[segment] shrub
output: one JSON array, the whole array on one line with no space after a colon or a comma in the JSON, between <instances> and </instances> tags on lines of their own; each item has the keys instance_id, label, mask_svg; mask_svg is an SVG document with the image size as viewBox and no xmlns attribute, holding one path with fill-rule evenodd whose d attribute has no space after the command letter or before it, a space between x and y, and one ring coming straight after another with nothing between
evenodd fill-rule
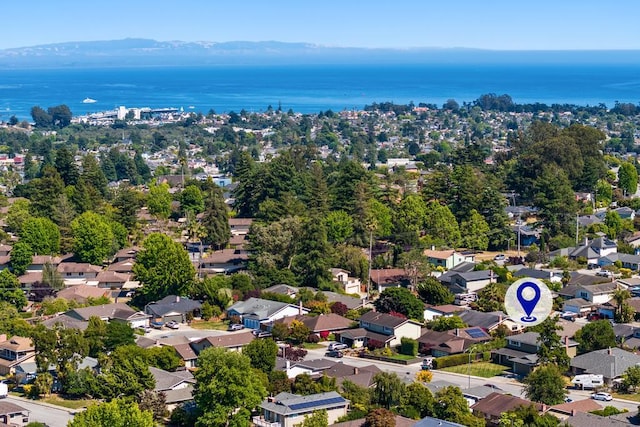
<instances>
[{"instance_id":1,"label":"shrub","mask_svg":"<svg viewBox=\"0 0 640 427\"><path fill-rule=\"evenodd\" d=\"M369 339L368 341L367 339L367 347L369 350L373 350L378 349L385 347L385 343L381 341L373 339Z\"/></svg>"},{"instance_id":2,"label":"shrub","mask_svg":"<svg viewBox=\"0 0 640 427\"><path fill-rule=\"evenodd\" d=\"M418 344L417 340L406 337L402 337L401 340L400 353L406 355L416 356L418 353Z\"/></svg>"},{"instance_id":3,"label":"shrub","mask_svg":"<svg viewBox=\"0 0 640 427\"><path fill-rule=\"evenodd\" d=\"M469 354L458 354L456 355L446 356L433 359L433 365L435 369L441 369L447 367L463 365L469 363ZM477 360L480 353L476 353L471 355L471 361Z\"/></svg>"},{"instance_id":4,"label":"shrub","mask_svg":"<svg viewBox=\"0 0 640 427\"><path fill-rule=\"evenodd\" d=\"M306 340L307 343L317 343L320 341L320 337L316 334L314 333L310 333Z\"/></svg>"}]
</instances>

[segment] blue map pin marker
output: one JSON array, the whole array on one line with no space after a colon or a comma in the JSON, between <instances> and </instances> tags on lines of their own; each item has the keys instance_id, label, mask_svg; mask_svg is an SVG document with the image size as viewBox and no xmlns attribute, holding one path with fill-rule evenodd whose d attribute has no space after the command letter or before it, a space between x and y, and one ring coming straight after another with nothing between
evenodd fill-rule
<instances>
[{"instance_id":1,"label":"blue map pin marker","mask_svg":"<svg viewBox=\"0 0 640 427\"><path fill-rule=\"evenodd\" d=\"M519 302L523 309L526 314L526 316L521 317L521 321L526 322L534 322L538 319L531 315L535 309L540 299L541 293L540 289L536 283L530 282L524 282L518 287L516 295ZM533 299L525 299L523 294L525 289L532 288L534 293Z\"/></svg>"}]
</instances>

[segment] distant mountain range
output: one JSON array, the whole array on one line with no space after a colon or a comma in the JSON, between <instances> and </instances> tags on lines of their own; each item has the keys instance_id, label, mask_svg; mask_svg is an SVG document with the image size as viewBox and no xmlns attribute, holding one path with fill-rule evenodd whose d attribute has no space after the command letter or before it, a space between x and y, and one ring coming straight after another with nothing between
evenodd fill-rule
<instances>
[{"instance_id":1,"label":"distant mountain range","mask_svg":"<svg viewBox=\"0 0 640 427\"><path fill-rule=\"evenodd\" d=\"M0 68L39 67L133 66L188 65L302 64L335 63L465 63L550 63L575 62L594 63L602 62L627 63L640 63L640 51L498 51L460 48L442 49L437 48L379 49L334 47L302 43L288 43L272 41L258 42L237 41L233 42L202 42L160 41L133 38L120 40L106 41L69 42L0 50Z\"/></svg>"}]
</instances>

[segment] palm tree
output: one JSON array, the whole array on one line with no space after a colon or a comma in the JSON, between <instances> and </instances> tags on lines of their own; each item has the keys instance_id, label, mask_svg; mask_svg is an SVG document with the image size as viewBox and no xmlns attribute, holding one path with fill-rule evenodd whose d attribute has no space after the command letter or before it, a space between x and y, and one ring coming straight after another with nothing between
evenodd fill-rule
<instances>
[{"instance_id":1,"label":"palm tree","mask_svg":"<svg viewBox=\"0 0 640 427\"><path fill-rule=\"evenodd\" d=\"M625 289L619 288L614 292L612 297L616 304L616 319L622 316L623 310L623 306L627 299L631 298L631 293Z\"/></svg>"}]
</instances>

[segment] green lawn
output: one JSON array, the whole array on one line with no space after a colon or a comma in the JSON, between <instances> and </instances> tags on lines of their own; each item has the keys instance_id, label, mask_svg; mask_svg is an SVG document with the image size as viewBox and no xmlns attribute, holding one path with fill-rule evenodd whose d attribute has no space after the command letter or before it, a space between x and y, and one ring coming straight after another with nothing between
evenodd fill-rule
<instances>
[{"instance_id":1,"label":"green lawn","mask_svg":"<svg viewBox=\"0 0 640 427\"><path fill-rule=\"evenodd\" d=\"M44 398L39 399L39 401L63 407L71 409L78 409L86 407L91 404L96 402L95 400L85 399L71 400L62 398L57 395L51 395L51 396Z\"/></svg>"},{"instance_id":2,"label":"green lawn","mask_svg":"<svg viewBox=\"0 0 640 427\"><path fill-rule=\"evenodd\" d=\"M640 402L640 394L636 393L629 394L623 393L613 393L612 391L611 395L615 398L616 398L633 401Z\"/></svg>"},{"instance_id":3,"label":"green lawn","mask_svg":"<svg viewBox=\"0 0 640 427\"><path fill-rule=\"evenodd\" d=\"M213 321L195 320L191 322L190 326L195 329L204 330L228 330L228 324L222 321Z\"/></svg>"},{"instance_id":4,"label":"green lawn","mask_svg":"<svg viewBox=\"0 0 640 427\"><path fill-rule=\"evenodd\" d=\"M303 342L302 347L308 350L314 349L323 348L324 346L318 343L304 343Z\"/></svg>"},{"instance_id":5,"label":"green lawn","mask_svg":"<svg viewBox=\"0 0 640 427\"><path fill-rule=\"evenodd\" d=\"M505 366L496 364L489 362L478 362L470 364L470 368L467 364L439 369L443 371L456 373L463 374L468 374L481 377L488 378L496 376L500 374L506 370Z\"/></svg>"}]
</instances>

